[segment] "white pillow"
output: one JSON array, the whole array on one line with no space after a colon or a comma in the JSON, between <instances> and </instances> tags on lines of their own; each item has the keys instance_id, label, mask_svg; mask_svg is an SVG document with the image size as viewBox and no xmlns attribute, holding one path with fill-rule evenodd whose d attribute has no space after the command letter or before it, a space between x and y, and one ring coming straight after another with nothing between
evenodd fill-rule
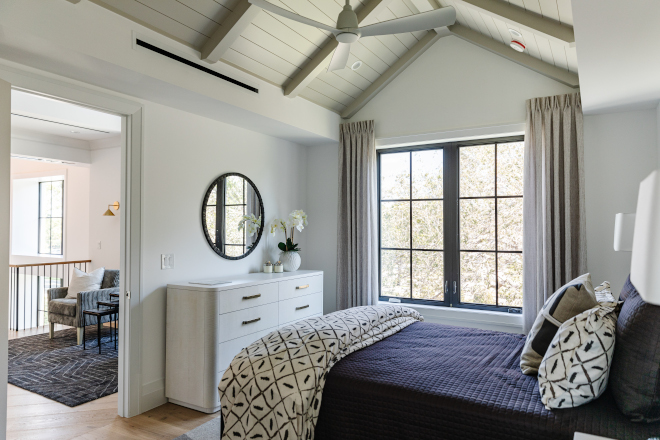
<instances>
[{"instance_id":1,"label":"white pillow","mask_svg":"<svg viewBox=\"0 0 660 440\"><path fill-rule=\"evenodd\" d=\"M597 300L599 303L608 302L617 302L613 295L611 291L610 284L608 281L605 281L594 289Z\"/></svg>"},{"instance_id":2,"label":"white pillow","mask_svg":"<svg viewBox=\"0 0 660 440\"><path fill-rule=\"evenodd\" d=\"M541 400L547 409L576 407L596 399L606 390L614 350L617 318L620 303L606 302L586 311L563 323L555 335L539 367L538 378Z\"/></svg>"},{"instance_id":3,"label":"white pillow","mask_svg":"<svg viewBox=\"0 0 660 440\"><path fill-rule=\"evenodd\" d=\"M84 272L76 268L74 268L71 278L66 297L66 299L76 299L79 292L99 290L103 279L105 268L101 267L90 273Z\"/></svg>"}]
</instances>

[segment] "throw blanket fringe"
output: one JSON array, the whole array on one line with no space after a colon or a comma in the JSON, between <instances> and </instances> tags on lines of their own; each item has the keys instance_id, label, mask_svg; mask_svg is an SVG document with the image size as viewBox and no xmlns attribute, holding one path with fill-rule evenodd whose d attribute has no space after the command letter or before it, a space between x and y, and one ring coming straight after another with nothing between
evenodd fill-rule
<instances>
[{"instance_id":1,"label":"throw blanket fringe","mask_svg":"<svg viewBox=\"0 0 660 440\"><path fill-rule=\"evenodd\" d=\"M415 310L398 305L382 305L350 308L320 317L303 320L272 332L244 349L236 356L223 376L219 385L224 426L223 439L241 439L312 440L321 404L322 393L327 375L333 365L349 354L375 343L418 321L423 321L423 317Z\"/></svg>"}]
</instances>

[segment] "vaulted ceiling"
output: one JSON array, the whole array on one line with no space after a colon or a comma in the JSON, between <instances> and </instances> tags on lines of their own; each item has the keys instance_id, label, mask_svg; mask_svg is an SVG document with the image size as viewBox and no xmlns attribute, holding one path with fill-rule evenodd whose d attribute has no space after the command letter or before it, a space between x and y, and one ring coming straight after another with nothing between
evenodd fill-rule
<instances>
[{"instance_id":1,"label":"vaulted ceiling","mask_svg":"<svg viewBox=\"0 0 660 440\"><path fill-rule=\"evenodd\" d=\"M443 36L453 34L522 65L573 87L578 87L577 59L572 27L571 0L411 0L351 0L362 26L429 11L440 7L453 6L457 13L457 23L450 27L428 31L364 38L353 44L346 69L327 73L327 68L336 42L329 32L302 24L259 9L245 0L89 0L97 4L199 51L200 58L210 63L222 61L282 88L285 95L293 98L299 96L339 113L346 119L352 116L430 46ZM334 27L344 0L268 0L273 4L317 21ZM512 38L509 28L522 34L518 39L526 46L525 53L519 53L508 47ZM360 60L363 64L355 71L349 67ZM68 0L75 3L81 0Z\"/></svg>"}]
</instances>

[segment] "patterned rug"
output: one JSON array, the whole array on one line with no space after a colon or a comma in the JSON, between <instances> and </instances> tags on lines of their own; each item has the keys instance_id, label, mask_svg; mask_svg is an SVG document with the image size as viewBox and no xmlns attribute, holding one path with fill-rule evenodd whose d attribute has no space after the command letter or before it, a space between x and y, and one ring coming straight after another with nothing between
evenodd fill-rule
<instances>
[{"instance_id":1,"label":"patterned rug","mask_svg":"<svg viewBox=\"0 0 660 440\"><path fill-rule=\"evenodd\" d=\"M76 345L76 330L72 328L55 332L55 338L50 340L47 333L9 340L9 367L8 382L14 385L66 405L72 407L118 392L118 353L110 336L110 329L106 327L102 329L102 354L98 354L97 333L96 326L87 326L86 331L86 351L82 345Z\"/></svg>"}]
</instances>

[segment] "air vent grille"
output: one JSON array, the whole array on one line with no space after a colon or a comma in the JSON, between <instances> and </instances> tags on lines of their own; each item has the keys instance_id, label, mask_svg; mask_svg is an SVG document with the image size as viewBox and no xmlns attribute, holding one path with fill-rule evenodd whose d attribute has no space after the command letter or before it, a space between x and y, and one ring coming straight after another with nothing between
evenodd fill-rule
<instances>
[{"instance_id":1,"label":"air vent grille","mask_svg":"<svg viewBox=\"0 0 660 440\"><path fill-rule=\"evenodd\" d=\"M136 44L144 48L152 51L186 65L236 85L255 93L259 93L258 89L215 71L207 68L158 47L136 38Z\"/></svg>"}]
</instances>

